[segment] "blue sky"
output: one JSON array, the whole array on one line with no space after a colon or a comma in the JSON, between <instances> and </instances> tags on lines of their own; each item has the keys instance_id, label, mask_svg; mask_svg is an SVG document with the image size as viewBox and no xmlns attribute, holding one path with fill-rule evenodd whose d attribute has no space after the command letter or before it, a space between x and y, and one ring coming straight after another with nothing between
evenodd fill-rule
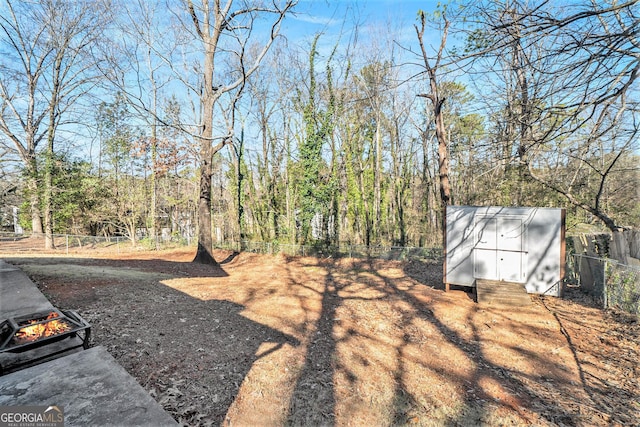
<instances>
[{"instance_id":1,"label":"blue sky","mask_svg":"<svg viewBox=\"0 0 640 427\"><path fill-rule=\"evenodd\" d=\"M305 41L309 41L316 33L320 32L330 39L336 37L341 33L348 34L357 26L362 36L378 32L387 29L398 34L401 40L407 37L415 41L415 31L413 27L416 22L417 11L421 9L428 13L435 10L439 2L435 0L300 0L296 10L296 15L288 18L283 26L283 33L292 41L303 46Z\"/></svg>"},{"instance_id":2,"label":"blue sky","mask_svg":"<svg viewBox=\"0 0 640 427\"><path fill-rule=\"evenodd\" d=\"M320 0L301 0L297 7L297 20L313 25L318 29L324 24L341 22L345 18L359 18L363 21L375 21L384 22L391 19L415 21L416 14L419 9L427 11L433 10L439 2L434 0Z\"/></svg>"}]
</instances>

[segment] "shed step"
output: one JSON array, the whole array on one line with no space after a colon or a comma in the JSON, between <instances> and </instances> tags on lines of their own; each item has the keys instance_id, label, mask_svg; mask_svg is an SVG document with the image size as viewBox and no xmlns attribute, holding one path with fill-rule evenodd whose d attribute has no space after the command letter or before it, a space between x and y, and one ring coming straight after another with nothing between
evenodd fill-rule
<instances>
[{"instance_id":1,"label":"shed step","mask_svg":"<svg viewBox=\"0 0 640 427\"><path fill-rule=\"evenodd\" d=\"M524 306L531 305L531 300L524 285L520 283L480 279L476 280L476 299L478 303L485 304L511 306Z\"/></svg>"}]
</instances>

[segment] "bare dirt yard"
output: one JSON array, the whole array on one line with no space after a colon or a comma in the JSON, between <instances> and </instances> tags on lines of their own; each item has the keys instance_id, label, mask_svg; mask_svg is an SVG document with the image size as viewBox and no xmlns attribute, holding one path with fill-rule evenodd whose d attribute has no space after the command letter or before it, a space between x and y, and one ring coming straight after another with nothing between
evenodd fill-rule
<instances>
[{"instance_id":1,"label":"bare dirt yard","mask_svg":"<svg viewBox=\"0 0 640 427\"><path fill-rule=\"evenodd\" d=\"M222 263L220 269L192 264L193 250L180 250L121 254L81 253L66 255L20 253L15 247L0 243L0 258L23 268L56 307L75 310L93 324L94 345L103 345L176 420L184 425L351 425L355 426L394 425L498 425L621 426L640 425L640 325L636 317L596 308L576 290L568 290L564 299L534 296L532 307L514 309L479 305L464 290L443 291L441 265L435 262L300 258L224 252L215 254Z\"/></svg>"}]
</instances>

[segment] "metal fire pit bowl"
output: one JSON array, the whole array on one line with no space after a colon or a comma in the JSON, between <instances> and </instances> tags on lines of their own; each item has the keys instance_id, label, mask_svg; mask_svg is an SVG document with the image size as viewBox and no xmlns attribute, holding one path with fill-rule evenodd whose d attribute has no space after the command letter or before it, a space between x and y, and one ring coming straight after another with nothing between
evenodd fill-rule
<instances>
[{"instance_id":1,"label":"metal fire pit bowl","mask_svg":"<svg viewBox=\"0 0 640 427\"><path fill-rule=\"evenodd\" d=\"M73 310L64 310L52 309L45 312L36 313L7 319L0 323L0 354L5 353L20 353L35 349L67 338L80 337L81 344L71 346L62 351L66 351L81 347L85 349L89 348L91 333L91 325ZM17 339L17 335L20 330L29 327L41 324L45 324L54 321L58 321L66 323L69 326L67 330L61 332L57 332L50 336L40 337L31 341L21 342ZM0 364L0 376L3 372L2 367ZM56 317L51 317L52 312L56 314Z\"/></svg>"}]
</instances>

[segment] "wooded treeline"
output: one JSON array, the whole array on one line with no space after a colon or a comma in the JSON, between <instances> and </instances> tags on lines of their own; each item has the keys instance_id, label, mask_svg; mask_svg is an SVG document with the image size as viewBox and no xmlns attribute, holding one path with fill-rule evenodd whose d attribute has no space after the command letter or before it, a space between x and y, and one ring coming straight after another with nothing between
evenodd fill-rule
<instances>
[{"instance_id":1,"label":"wooded treeline","mask_svg":"<svg viewBox=\"0 0 640 427\"><path fill-rule=\"evenodd\" d=\"M491 1L452 3L431 13L421 12L415 22L360 25L346 18L339 38L319 33L302 41L282 26L302 6L293 1L203 1L139 2L41 0L34 2L4 0L1 10L0 106L0 206L20 205L24 227L37 233L118 234L135 238L154 236L195 238L207 248L216 240L245 240L322 245L348 244L418 246L440 244L443 204L567 207L570 230L607 228L612 231L640 224L639 136L640 4L636 1L563 2ZM446 177L449 195L446 201L441 184Z\"/></svg>"}]
</instances>

